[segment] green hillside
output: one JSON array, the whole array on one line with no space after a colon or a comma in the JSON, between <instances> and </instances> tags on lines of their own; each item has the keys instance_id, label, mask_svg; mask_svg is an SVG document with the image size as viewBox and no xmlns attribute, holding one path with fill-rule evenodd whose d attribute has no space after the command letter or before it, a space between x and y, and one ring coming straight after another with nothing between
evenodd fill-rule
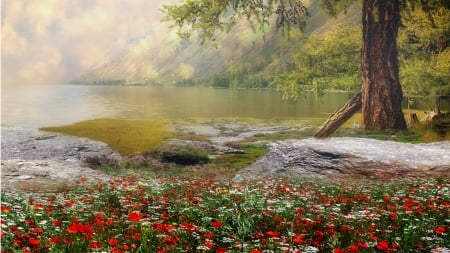
<instances>
[{"instance_id":1,"label":"green hillside","mask_svg":"<svg viewBox=\"0 0 450 253\"><path fill-rule=\"evenodd\" d=\"M361 0L334 0L335 12L332 16L325 5L329 1L313 0L306 3L310 15L302 29L291 29L289 33L276 29L275 25L267 28L265 33L260 32L257 27L250 26L246 20L242 20L227 33L223 33L210 45L203 45L193 37L188 40L179 38L174 29L162 39L154 34L148 34L129 43L128 47L103 64L74 81L78 83L120 84L131 85L156 84L186 86L196 85L212 87L235 88L257 88L274 87L290 98L298 98L306 91L313 90L320 93L330 89L356 91L360 87L361 13ZM442 8L427 13L413 6L405 6L402 15L402 23L398 37L400 79L405 95L410 96L421 95L450 94L450 10Z\"/></svg>"},{"instance_id":2,"label":"green hillside","mask_svg":"<svg viewBox=\"0 0 450 253\"><path fill-rule=\"evenodd\" d=\"M238 24L228 33L222 35L217 41L216 47L203 45L194 39L186 40L178 38L174 31L166 36L165 40L154 41L154 35L149 34L130 43L127 48L113 57L109 61L74 80L75 83L136 84L150 84L154 83L188 85L195 83L207 82L211 83L222 75L230 72L248 76L252 75L254 79L266 79L270 74L288 69L292 62L292 55L295 49L296 42L292 35L299 32L292 30L290 37L273 27L265 34L254 30L245 20ZM307 35L321 33L334 27L346 24L356 24L360 22L360 8L358 4L353 5L340 14L335 18L330 18L319 5L320 0L310 1L308 9L311 15L307 22L302 34Z\"/></svg>"}]
</instances>

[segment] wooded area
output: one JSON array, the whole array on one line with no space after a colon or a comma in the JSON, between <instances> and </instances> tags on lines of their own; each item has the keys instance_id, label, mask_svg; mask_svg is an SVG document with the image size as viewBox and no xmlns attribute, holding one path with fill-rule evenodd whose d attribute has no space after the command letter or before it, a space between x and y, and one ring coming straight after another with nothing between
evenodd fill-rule
<instances>
[{"instance_id":1,"label":"wooded area","mask_svg":"<svg viewBox=\"0 0 450 253\"><path fill-rule=\"evenodd\" d=\"M349 81L356 87L361 84L362 127L366 130L406 129L406 123L402 110L403 91L400 84L402 76L409 83L420 83L420 80L407 79L412 68L421 72L427 72L427 80L433 79L426 90L436 90L450 92L448 71L450 64L448 47L450 39L448 35L450 28L450 4L445 0L429 2L405 1L396 0L392 1L364 0L362 6L362 40L360 40L361 56L360 60L338 57L328 51L322 55L295 58L295 68L274 76L273 84L289 98L299 98L302 93L313 90L318 93L331 88L329 80L337 79L344 80L354 80L354 76L361 76L360 81ZM167 14L166 19L172 21L178 26L180 37L188 38L193 31L198 31L200 37L203 41L216 39L217 32L227 30L235 24L236 19L245 18L251 23L255 22L260 24L260 29L265 30L273 15L277 16L275 24L278 28L290 30L295 26L303 27L309 15L307 7L300 1L281 0L276 2L267 2L256 0L239 0L218 2L205 0L197 2L185 2L177 6L163 6ZM333 114L325 126L317 135L323 137L330 135L335 127L348 118L350 113L355 111L357 102L351 100L342 109ZM336 0L320 2L331 15L338 13L338 7L345 9L346 4L354 4L358 1L345 1ZM419 22L421 26L410 26L399 36L400 21L403 16L403 24ZM427 62L436 68L419 69L417 62ZM345 57L348 52L357 51L352 49L332 48ZM408 94L420 92L417 88L407 89ZM406 75L400 72L400 67L405 64ZM224 79L218 79L219 83L225 85ZM397 40L405 45L398 47ZM303 40L299 47L306 45ZM428 29L428 34L421 32ZM353 68L359 64L361 68Z\"/></svg>"}]
</instances>

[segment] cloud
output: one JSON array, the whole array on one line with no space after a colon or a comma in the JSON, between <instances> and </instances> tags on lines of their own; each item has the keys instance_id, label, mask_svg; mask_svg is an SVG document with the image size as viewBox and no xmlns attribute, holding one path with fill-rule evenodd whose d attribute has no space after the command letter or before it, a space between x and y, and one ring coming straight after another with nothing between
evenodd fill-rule
<instances>
[{"instance_id":1,"label":"cloud","mask_svg":"<svg viewBox=\"0 0 450 253\"><path fill-rule=\"evenodd\" d=\"M35 0L4 0L2 6L2 84L19 84L34 83L38 84L51 83L64 83L84 73L93 67L102 64L119 51L124 49L134 40L138 40L152 34L155 42L161 41L160 37L166 36L168 23L159 23L163 15L159 8L164 0ZM145 43L134 49L137 53L149 47L147 39Z\"/></svg>"}]
</instances>

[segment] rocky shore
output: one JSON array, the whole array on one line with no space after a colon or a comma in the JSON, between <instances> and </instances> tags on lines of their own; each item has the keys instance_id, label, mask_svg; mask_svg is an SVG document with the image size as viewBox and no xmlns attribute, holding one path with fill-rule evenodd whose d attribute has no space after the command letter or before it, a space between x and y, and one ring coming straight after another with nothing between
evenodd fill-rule
<instances>
[{"instance_id":1,"label":"rocky shore","mask_svg":"<svg viewBox=\"0 0 450 253\"><path fill-rule=\"evenodd\" d=\"M344 178L359 178L383 180L424 177L430 176L437 177L450 176L450 141L424 144L412 144L361 138L339 137L341 138L291 140L272 143L268 145L269 150L268 154L249 167L240 171L234 179L239 181L252 179L256 177L275 176L298 176Z\"/></svg>"},{"instance_id":2,"label":"rocky shore","mask_svg":"<svg viewBox=\"0 0 450 253\"><path fill-rule=\"evenodd\" d=\"M34 190L39 190L43 191L63 188L72 184L79 180L87 179L92 180L99 178L106 179L107 175L89 168L82 163L83 159L90 156L98 155L102 155L117 159L120 159L120 155L109 148L106 144L84 138L74 137L56 133L43 132L35 129L5 126L2 126L1 133L1 186L3 190L13 189Z\"/></svg>"},{"instance_id":3,"label":"rocky shore","mask_svg":"<svg viewBox=\"0 0 450 253\"><path fill-rule=\"evenodd\" d=\"M365 138L341 137L340 138L318 139L313 138L270 142L270 141L254 143L252 145L267 145L268 153L252 165L236 173L234 181L251 180L269 176L286 176L344 178L361 178L382 180L399 178L432 176L437 177L450 175L450 141L425 144L412 144L389 141L381 141ZM100 156L120 160L121 156L103 143L88 139L18 127L2 126L1 134L1 186L3 190L14 189L34 190L57 189L72 185L79 180L89 180L108 179L109 177L99 171L88 168L83 162L84 158ZM302 131L302 127L282 126L270 126L250 124L229 123L183 124L172 125L172 130L181 133L204 136L208 141L190 141L175 139L167 140L166 145L184 146L224 153L239 153L242 152L227 145L231 142L244 141L253 136L278 133L285 131Z\"/></svg>"}]
</instances>

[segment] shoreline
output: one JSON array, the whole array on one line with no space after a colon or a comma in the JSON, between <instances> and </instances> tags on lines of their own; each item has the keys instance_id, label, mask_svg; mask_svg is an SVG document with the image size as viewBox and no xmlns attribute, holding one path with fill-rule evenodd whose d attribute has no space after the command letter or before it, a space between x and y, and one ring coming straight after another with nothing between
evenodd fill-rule
<instances>
[{"instance_id":1,"label":"shoreline","mask_svg":"<svg viewBox=\"0 0 450 253\"><path fill-rule=\"evenodd\" d=\"M232 143L242 142L246 144L265 146L269 152L252 164L235 172L234 180L238 181L255 179L267 176L314 176L336 178L395 179L410 177L439 176L450 175L450 141L416 144L377 140L357 137L336 137L325 139L307 138L261 140L258 136L278 134L291 131L307 131L309 126L282 124L273 124L238 122L193 122L181 121L170 125L171 131L187 135L204 137L204 141L196 141L167 139L168 143L178 145L190 145L196 142L194 149L205 144L213 149L233 147ZM106 180L112 177L100 171L89 168L83 161L86 157L103 156L120 161L124 158L104 143L86 138L71 136L59 133L42 131L37 129L2 125L1 152L1 190L10 190L15 189L44 191L48 189L69 187L79 180ZM214 170L214 166L199 168Z\"/></svg>"},{"instance_id":2,"label":"shoreline","mask_svg":"<svg viewBox=\"0 0 450 253\"><path fill-rule=\"evenodd\" d=\"M108 175L92 169L83 164L83 159L89 156L96 155L104 155L119 159L120 155L109 148L106 144L85 138L81 138L55 133L41 131L37 129L2 125L1 132L1 186L2 190L22 189L23 190L38 190L43 191L64 188L74 184L78 180L85 178L92 179L108 179Z\"/></svg>"}]
</instances>

